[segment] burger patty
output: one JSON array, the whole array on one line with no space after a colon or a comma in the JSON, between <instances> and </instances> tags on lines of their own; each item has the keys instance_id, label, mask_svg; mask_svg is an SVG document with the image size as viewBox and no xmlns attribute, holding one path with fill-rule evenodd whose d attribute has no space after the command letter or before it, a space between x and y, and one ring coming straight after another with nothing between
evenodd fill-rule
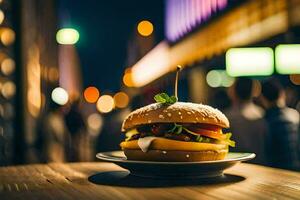
<instances>
[{"instance_id":1,"label":"burger patty","mask_svg":"<svg viewBox=\"0 0 300 200\"><path fill-rule=\"evenodd\" d=\"M191 136L190 136L183 134L175 135L177 134L167 133L163 134L165 135L161 135L158 137L162 137L175 140L184 141L194 141ZM156 136L150 133L141 133L139 134L134 135L130 138L129 142L131 140L137 140L137 139L149 136Z\"/></svg>"},{"instance_id":2,"label":"burger patty","mask_svg":"<svg viewBox=\"0 0 300 200\"><path fill-rule=\"evenodd\" d=\"M194 142L198 142L198 139L197 136L191 134L183 130L179 134L170 132L170 131L174 126L174 124L169 124L165 123L167 124L158 124L144 125L136 128L138 129L139 134L134 135L128 140L137 140L137 139L149 136L153 136L166 138L176 140L189 142L190 141ZM208 142L213 140L213 139L202 136L199 135L198 137L200 137L204 138L204 141Z\"/></svg>"}]
</instances>

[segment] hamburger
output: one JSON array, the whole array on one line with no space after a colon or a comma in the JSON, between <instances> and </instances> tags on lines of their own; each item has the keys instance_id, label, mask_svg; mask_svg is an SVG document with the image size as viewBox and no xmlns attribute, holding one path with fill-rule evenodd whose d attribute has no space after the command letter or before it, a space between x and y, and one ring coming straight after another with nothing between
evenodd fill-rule
<instances>
[{"instance_id":1,"label":"hamburger","mask_svg":"<svg viewBox=\"0 0 300 200\"><path fill-rule=\"evenodd\" d=\"M173 102L169 103L165 101L162 103L154 103L136 110L129 114L123 122L122 127L122 131L126 133L126 139L120 145L128 160L163 161L188 162L219 160L224 159L228 152L229 146L234 147L236 143L230 139L232 133L223 133L222 128L229 128L229 121L222 112L207 105L183 102Z\"/></svg>"}]
</instances>

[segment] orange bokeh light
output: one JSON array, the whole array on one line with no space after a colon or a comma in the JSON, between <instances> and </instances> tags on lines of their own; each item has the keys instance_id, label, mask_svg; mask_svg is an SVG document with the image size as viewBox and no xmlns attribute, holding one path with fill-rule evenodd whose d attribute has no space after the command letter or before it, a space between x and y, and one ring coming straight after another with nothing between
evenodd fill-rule
<instances>
[{"instance_id":1,"label":"orange bokeh light","mask_svg":"<svg viewBox=\"0 0 300 200\"><path fill-rule=\"evenodd\" d=\"M0 31L0 39L2 43L6 46L8 46L12 44L15 40L15 33L12 29L8 28L2 28Z\"/></svg>"},{"instance_id":2,"label":"orange bokeh light","mask_svg":"<svg viewBox=\"0 0 300 200\"><path fill-rule=\"evenodd\" d=\"M95 87L91 86L87 88L84 91L84 96L85 100L89 103L93 103L97 102L98 99L100 94L98 89Z\"/></svg>"},{"instance_id":3,"label":"orange bokeh light","mask_svg":"<svg viewBox=\"0 0 300 200\"><path fill-rule=\"evenodd\" d=\"M126 71L123 77L123 83L128 87L133 87L132 75L131 72L127 72L126 74Z\"/></svg>"},{"instance_id":4,"label":"orange bokeh light","mask_svg":"<svg viewBox=\"0 0 300 200\"><path fill-rule=\"evenodd\" d=\"M144 20L140 22L139 23L137 29L139 34L146 37L147 36L151 35L153 31L153 25L150 21Z\"/></svg>"},{"instance_id":5,"label":"orange bokeh light","mask_svg":"<svg viewBox=\"0 0 300 200\"><path fill-rule=\"evenodd\" d=\"M127 94L123 92L119 92L115 94L113 98L114 98L114 102L116 107L120 108L124 108L128 105L129 101L129 98Z\"/></svg>"}]
</instances>

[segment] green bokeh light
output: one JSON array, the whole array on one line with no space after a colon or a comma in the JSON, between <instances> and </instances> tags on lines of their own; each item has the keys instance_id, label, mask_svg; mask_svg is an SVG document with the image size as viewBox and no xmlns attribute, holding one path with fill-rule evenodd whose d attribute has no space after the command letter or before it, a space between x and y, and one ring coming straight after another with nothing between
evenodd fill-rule
<instances>
[{"instance_id":1,"label":"green bokeh light","mask_svg":"<svg viewBox=\"0 0 300 200\"><path fill-rule=\"evenodd\" d=\"M222 80L221 73L217 70L212 70L208 72L206 78L208 85L212 87L220 87L221 85Z\"/></svg>"},{"instance_id":2,"label":"green bokeh light","mask_svg":"<svg viewBox=\"0 0 300 200\"><path fill-rule=\"evenodd\" d=\"M278 45L275 50L275 55L276 71L281 74L300 74L300 44L287 44L283 45Z\"/></svg>"},{"instance_id":3,"label":"green bokeh light","mask_svg":"<svg viewBox=\"0 0 300 200\"><path fill-rule=\"evenodd\" d=\"M56 35L56 39L59 44L75 44L79 39L79 33L76 29L70 28L63 28L58 31Z\"/></svg>"},{"instance_id":4,"label":"green bokeh light","mask_svg":"<svg viewBox=\"0 0 300 200\"><path fill-rule=\"evenodd\" d=\"M255 48L235 48L229 49L226 53L226 70L229 76L235 77L244 76L265 76L272 75L274 71L274 57L272 49L267 47L259 47Z\"/></svg>"},{"instance_id":5,"label":"green bokeh light","mask_svg":"<svg viewBox=\"0 0 300 200\"><path fill-rule=\"evenodd\" d=\"M211 87L230 87L234 82L234 78L229 76L226 72L225 70L212 70L208 72L206 78L207 84Z\"/></svg>"}]
</instances>

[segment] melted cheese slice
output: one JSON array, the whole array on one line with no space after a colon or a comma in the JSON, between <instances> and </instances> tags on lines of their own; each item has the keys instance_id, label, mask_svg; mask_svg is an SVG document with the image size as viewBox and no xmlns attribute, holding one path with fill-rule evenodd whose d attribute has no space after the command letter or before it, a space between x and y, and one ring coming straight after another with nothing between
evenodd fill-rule
<instances>
[{"instance_id":1,"label":"melted cheese slice","mask_svg":"<svg viewBox=\"0 0 300 200\"><path fill-rule=\"evenodd\" d=\"M149 137L139 138L138 141L138 145L143 152L147 152L153 140L157 139L157 137L155 137L151 136L153 137Z\"/></svg>"},{"instance_id":2,"label":"melted cheese slice","mask_svg":"<svg viewBox=\"0 0 300 200\"><path fill-rule=\"evenodd\" d=\"M143 152L143 149L146 150L146 146L148 151L148 149L157 150L173 150L190 151L194 151L215 150L213 151L227 150L228 152L228 145L224 144L201 143L199 142L189 142L173 140L168 139L159 137L155 137L152 139L146 139L142 142L140 142L142 147L142 148L140 147L139 142L138 140L134 140L122 142L120 145L123 149L141 149Z\"/></svg>"}]
</instances>

